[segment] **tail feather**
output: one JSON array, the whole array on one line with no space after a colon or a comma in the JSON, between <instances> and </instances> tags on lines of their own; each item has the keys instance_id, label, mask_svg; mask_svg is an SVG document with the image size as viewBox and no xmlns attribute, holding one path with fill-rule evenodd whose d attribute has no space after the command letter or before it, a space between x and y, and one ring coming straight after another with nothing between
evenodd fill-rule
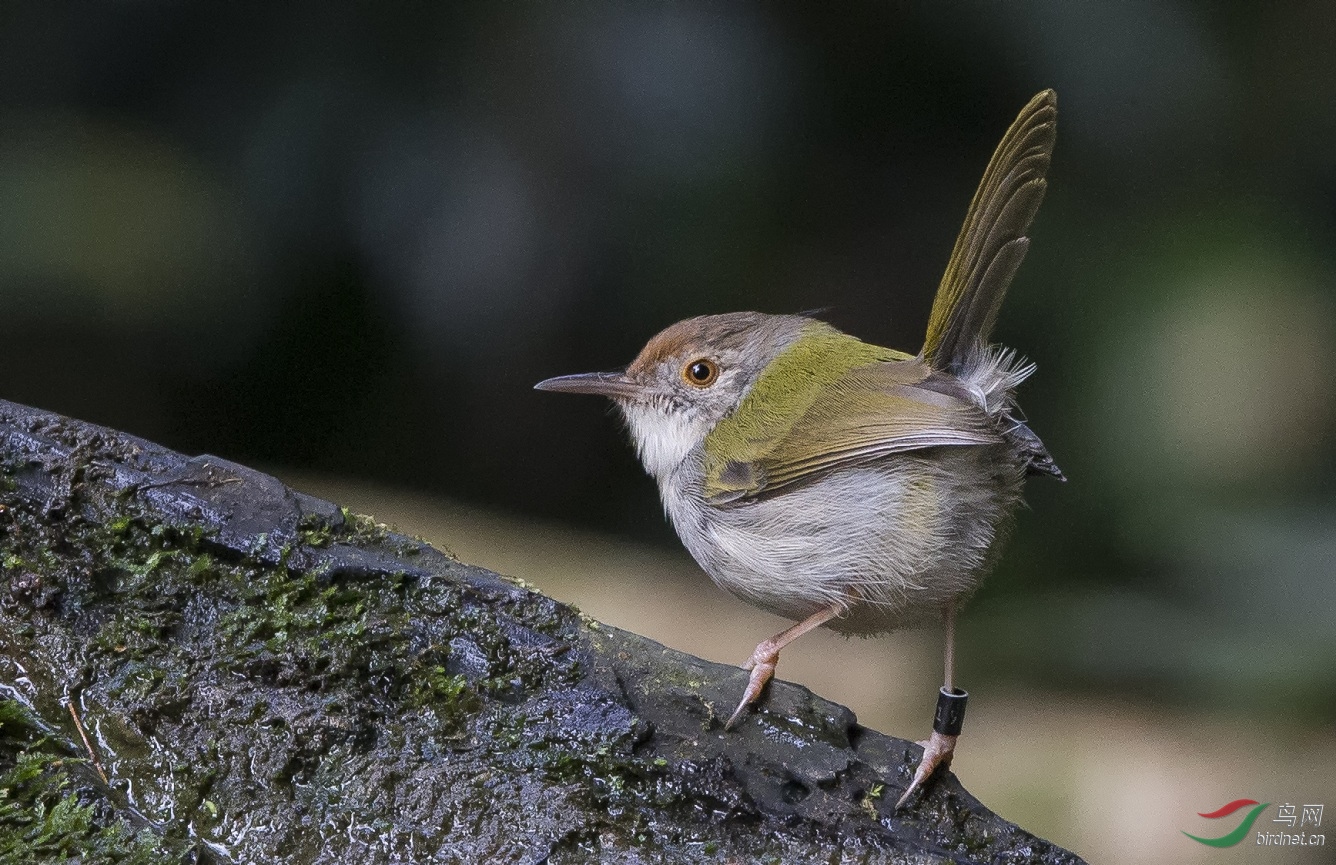
<instances>
[{"instance_id":1,"label":"tail feather","mask_svg":"<svg viewBox=\"0 0 1336 865\"><path fill-rule=\"evenodd\" d=\"M994 154L976 192L934 301L922 355L936 369L959 373L962 364L986 344L1007 289L1028 249L1029 239L1025 235L1042 200L1056 132L1056 93L1047 89L1030 100L1005 135Z\"/></svg>"}]
</instances>

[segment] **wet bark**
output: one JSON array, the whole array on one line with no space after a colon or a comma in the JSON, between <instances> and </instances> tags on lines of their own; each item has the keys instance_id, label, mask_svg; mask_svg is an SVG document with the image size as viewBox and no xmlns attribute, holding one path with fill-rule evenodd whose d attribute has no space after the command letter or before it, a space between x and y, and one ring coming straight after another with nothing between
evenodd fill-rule
<instances>
[{"instance_id":1,"label":"wet bark","mask_svg":"<svg viewBox=\"0 0 1336 865\"><path fill-rule=\"evenodd\" d=\"M10 811L0 809L0 849L31 827L34 813L66 796L92 839L115 836L124 861L351 862L1080 862L1076 857L993 815L946 772L910 807L892 810L920 753L916 745L860 727L849 710L777 681L760 710L732 733L721 728L746 675L586 619L573 609L253 470L210 456L189 458L119 432L0 401L0 786L9 785ZM15 782L17 768L35 761L44 775Z\"/></svg>"}]
</instances>

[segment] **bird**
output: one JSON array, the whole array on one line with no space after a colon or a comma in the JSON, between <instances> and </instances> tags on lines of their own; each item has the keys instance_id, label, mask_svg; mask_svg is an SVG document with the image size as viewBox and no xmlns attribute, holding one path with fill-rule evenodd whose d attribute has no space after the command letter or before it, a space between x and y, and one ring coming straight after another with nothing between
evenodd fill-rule
<instances>
[{"instance_id":1,"label":"bird","mask_svg":"<svg viewBox=\"0 0 1336 865\"><path fill-rule=\"evenodd\" d=\"M741 724L775 672L781 650L816 627L865 637L941 621L945 628L944 674L933 728L897 809L953 756L963 722L966 692L955 686L955 618L996 560L1030 474L1066 479L1017 406L1016 389L1036 368L1012 350L989 342L1004 296L1029 246L1028 230L1043 198L1056 134L1057 94L1047 89L1031 98L996 148L968 210L934 299L923 345L916 354L868 344L810 315L741 312L693 317L664 328L623 371L558 376L534 385L540 390L609 397L621 413L645 470L656 481L667 517L690 554L717 585L749 603L797 623L760 643L744 665L750 679L725 729Z\"/></svg>"}]
</instances>

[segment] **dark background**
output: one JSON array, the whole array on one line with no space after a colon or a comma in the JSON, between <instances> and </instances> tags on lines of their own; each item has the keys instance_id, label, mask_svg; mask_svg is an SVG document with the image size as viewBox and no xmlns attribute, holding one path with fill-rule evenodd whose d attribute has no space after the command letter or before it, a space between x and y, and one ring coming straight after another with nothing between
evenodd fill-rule
<instances>
[{"instance_id":1,"label":"dark background","mask_svg":"<svg viewBox=\"0 0 1336 865\"><path fill-rule=\"evenodd\" d=\"M822 307L831 322L870 341L917 350L937 279L990 151L1026 99L1045 86L1059 91L1059 138L1048 195L995 337L1039 363L1021 402L1071 482L1032 481L1016 537L973 609L962 662L971 678L1190 713L1328 730L1336 716L1336 476L1331 440L1336 404L1336 20L1329 3L1046 2L1004 3L718 4L10 3L0 13L0 396L125 429L176 448L294 472L334 474L673 547L655 492L603 404L530 391L541 377L624 365L651 334L683 316L748 308L784 313Z\"/></svg>"}]
</instances>

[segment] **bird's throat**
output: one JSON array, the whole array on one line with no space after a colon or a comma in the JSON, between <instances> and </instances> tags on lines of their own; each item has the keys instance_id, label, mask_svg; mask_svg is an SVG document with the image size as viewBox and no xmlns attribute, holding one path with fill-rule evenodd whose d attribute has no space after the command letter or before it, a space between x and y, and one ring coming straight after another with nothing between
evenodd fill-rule
<instances>
[{"instance_id":1,"label":"bird's throat","mask_svg":"<svg viewBox=\"0 0 1336 865\"><path fill-rule=\"evenodd\" d=\"M693 449L702 442L712 425L703 413L679 410L653 404L633 403L620 403L619 407L625 417L641 461L647 472L662 485L676 472Z\"/></svg>"}]
</instances>

